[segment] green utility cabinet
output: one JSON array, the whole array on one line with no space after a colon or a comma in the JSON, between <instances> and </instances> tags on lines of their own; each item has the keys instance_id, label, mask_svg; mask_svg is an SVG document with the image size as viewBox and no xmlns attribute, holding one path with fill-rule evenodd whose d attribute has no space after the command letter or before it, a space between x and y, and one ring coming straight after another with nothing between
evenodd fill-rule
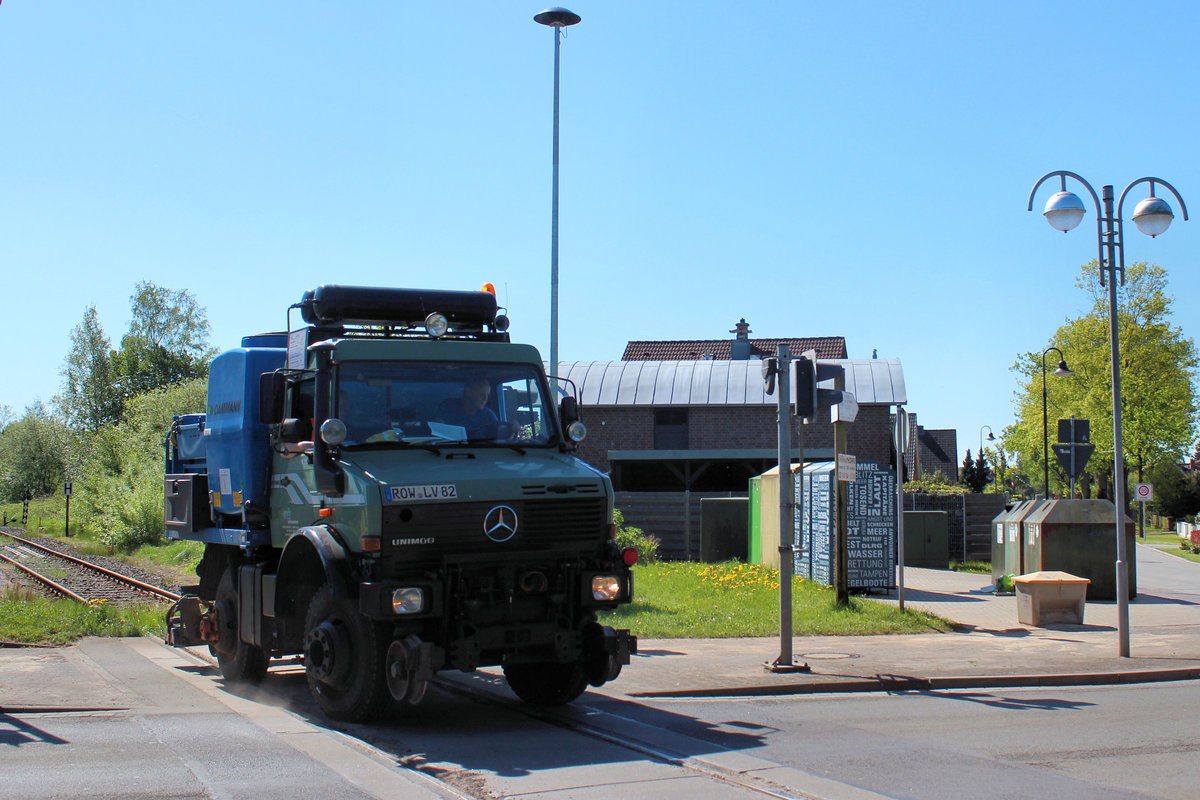
<instances>
[{"instance_id":1,"label":"green utility cabinet","mask_svg":"<svg viewBox=\"0 0 1200 800\"><path fill-rule=\"evenodd\" d=\"M745 562L748 556L748 510L749 502L747 498L702 498L701 503L701 534L700 557L702 562L712 563L736 559Z\"/></svg>"},{"instance_id":2,"label":"green utility cabinet","mask_svg":"<svg viewBox=\"0 0 1200 800\"><path fill-rule=\"evenodd\" d=\"M949 553L948 514L944 511L904 511L904 566L944 569L949 567Z\"/></svg>"},{"instance_id":3,"label":"green utility cabinet","mask_svg":"<svg viewBox=\"0 0 1200 800\"><path fill-rule=\"evenodd\" d=\"M1117 592L1115 571L1116 553L1115 505L1106 500L1050 500L1043 503L1025 522L1023 572L1060 571L1091 580L1087 595L1094 600L1117 600ZM1124 516L1124 530L1128 580L1128 600L1136 597L1136 561L1135 528L1133 520Z\"/></svg>"},{"instance_id":4,"label":"green utility cabinet","mask_svg":"<svg viewBox=\"0 0 1200 800\"><path fill-rule=\"evenodd\" d=\"M753 476L749 482L748 513L748 563L755 564L761 563L761 508L762 476Z\"/></svg>"}]
</instances>

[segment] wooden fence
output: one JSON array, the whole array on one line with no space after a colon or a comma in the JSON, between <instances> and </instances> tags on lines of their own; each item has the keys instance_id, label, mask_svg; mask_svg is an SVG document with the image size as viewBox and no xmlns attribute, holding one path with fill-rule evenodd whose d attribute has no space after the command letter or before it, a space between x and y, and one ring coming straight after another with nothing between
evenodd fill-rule
<instances>
[{"instance_id":1,"label":"wooden fence","mask_svg":"<svg viewBox=\"0 0 1200 800\"><path fill-rule=\"evenodd\" d=\"M666 560L696 560L700 554L701 498L747 497L746 493L726 492L616 492L616 507L624 516L626 524L640 528L660 540L660 556ZM904 509L911 511L946 511L948 515L949 538L948 549L951 561L991 561L992 520L1006 507L1007 494L905 494Z\"/></svg>"},{"instance_id":2,"label":"wooden fence","mask_svg":"<svg viewBox=\"0 0 1200 800\"><path fill-rule=\"evenodd\" d=\"M615 507L622 512L627 525L640 528L660 541L659 555L666 560L697 560L700 554L701 500L707 498L747 497L747 493L725 492L616 492Z\"/></svg>"}]
</instances>

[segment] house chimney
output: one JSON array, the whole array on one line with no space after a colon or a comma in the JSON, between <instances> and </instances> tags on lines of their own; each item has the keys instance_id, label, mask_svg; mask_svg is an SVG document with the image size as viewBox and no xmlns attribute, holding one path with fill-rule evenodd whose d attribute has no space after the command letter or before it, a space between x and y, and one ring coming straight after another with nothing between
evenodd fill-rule
<instances>
[{"instance_id":1,"label":"house chimney","mask_svg":"<svg viewBox=\"0 0 1200 800\"><path fill-rule=\"evenodd\" d=\"M751 331L745 318L741 318L734 328L729 332L735 334L735 339L731 342L730 353L731 360L748 360L751 355L751 347L748 335Z\"/></svg>"}]
</instances>

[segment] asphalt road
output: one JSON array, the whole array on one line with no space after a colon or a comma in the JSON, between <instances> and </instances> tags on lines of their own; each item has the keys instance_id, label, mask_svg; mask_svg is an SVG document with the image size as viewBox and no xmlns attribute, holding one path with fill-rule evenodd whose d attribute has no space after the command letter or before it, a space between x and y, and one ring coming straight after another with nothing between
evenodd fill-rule
<instances>
[{"instance_id":1,"label":"asphalt road","mask_svg":"<svg viewBox=\"0 0 1200 800\"><path fill-rule=\"evenodd\" d=\"M1196 736L1196 709L1200 707L1200 681L1120 686L828 695L769 698L600 704L598 708L718 745L746 750L763 759L888 797L930 800L1052 798L1059 800L1106 798L1195 798L1200 795L1200 744Z\"/></svg>"}]
</instances>

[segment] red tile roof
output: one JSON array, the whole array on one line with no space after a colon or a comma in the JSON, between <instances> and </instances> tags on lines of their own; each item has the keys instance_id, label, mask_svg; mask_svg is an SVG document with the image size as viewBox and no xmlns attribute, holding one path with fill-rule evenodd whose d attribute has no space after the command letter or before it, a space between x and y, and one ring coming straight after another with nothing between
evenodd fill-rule
<instances>
[{"instance_id":1,"label":"red tile roof","mask_svg":"<svg viewBox=\"0 0 1200 800\"><path fill-rule=\"evenodd\" d=\"M633 341L628 342L622 361L654 361L699 360L710 358L714 360L731 360L731 339L715 340ZM778 344L790 344L792 356L796 356L809 349L815 350L819 359L848 359L844 336L783 339L749 339L751 359L776 355Z\"/></svg>"}]
</instances>

